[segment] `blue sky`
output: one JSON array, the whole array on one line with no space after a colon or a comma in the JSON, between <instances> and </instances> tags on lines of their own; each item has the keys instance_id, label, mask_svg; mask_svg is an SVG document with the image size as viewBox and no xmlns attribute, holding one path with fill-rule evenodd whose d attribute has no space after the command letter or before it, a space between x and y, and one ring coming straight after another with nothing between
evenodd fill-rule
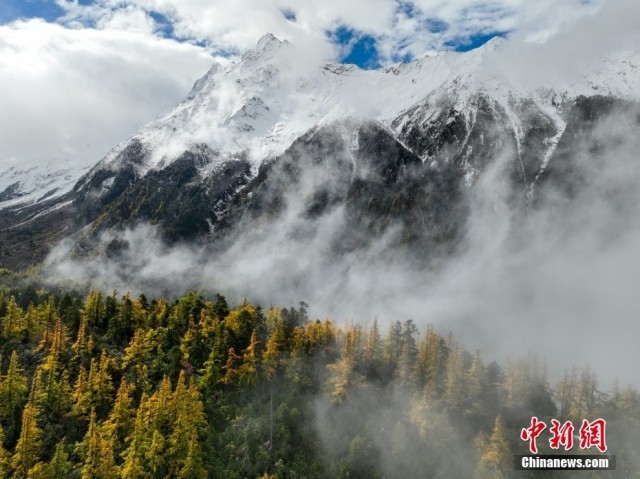
<instances>
[{"instance_id":1,"label":"blue sky","mask_svg":"<svg viewBox=\"0 0 640 479\"><path fill-rule=\"evenodd\" d=\"M64 10L58 6L55 2L47 0L3 0L0 4L0 23L6 23L18 19L38 18L42 18L48 21L53 21L64 14Z\"/></svg>"}]
</instances>

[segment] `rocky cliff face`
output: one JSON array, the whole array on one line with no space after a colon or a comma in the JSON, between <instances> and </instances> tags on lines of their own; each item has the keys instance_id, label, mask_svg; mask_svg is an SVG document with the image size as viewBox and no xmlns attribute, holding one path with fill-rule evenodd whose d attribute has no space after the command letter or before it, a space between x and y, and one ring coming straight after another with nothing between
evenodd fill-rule
<instances>
[{"instance_id":1,"label":"rocky cliff face","mask_svg":"<svg viewBox=\"0 0 640 479\"><path fill-rule=\"evenodd\" d=\"M286 216L287 234L304 242L305 235L323 235L333 257L368 246L373 240L384 238L389 250L401 250L422 262L445 255L456 247L468 215L469 192L485 171L498 164L509 178L511 200L524 211L537 205L538 188L562 188L569 193L580 185L580 151L590 140L593 128L614 110L634 111L636 92L622 84L594 85L587 71L585 83L566 87L530 90L491 74L485 61L500 49L495 43L465 54L447 53L377 71L363 71L351 66L331 65L297 70L295 47L267 35L237 63L225 69L215 66L197 83L183 104L143 128L112 151L84 175L69 191L59 191L32 203L15 202L15 184L0 194L5 206L0 212L0 265L18 269L43 260L50 246L65 236L74 239L74 255L89 255L104 246L104 232L110 232L107 251L114 254L127 246L117 233L141 224L157 225L166 244L188 241L221 253L241 237L260 236L261 227ZM638 118L631 114L621 117L630 129L638 128ZM637 52L625 60L631 69L638 56ZM606 149L606 145L593 144L592 149ZM329 224L320 220L329 217L336 219Z\"/></svg>"}]
</instances>

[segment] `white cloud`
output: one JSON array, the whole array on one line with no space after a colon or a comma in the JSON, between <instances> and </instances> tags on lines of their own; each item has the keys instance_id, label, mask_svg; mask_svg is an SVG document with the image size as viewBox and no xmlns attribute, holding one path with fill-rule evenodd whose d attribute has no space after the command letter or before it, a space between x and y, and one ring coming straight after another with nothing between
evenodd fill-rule
<instances>
[{"instance_id":1,"label":"white cloud","mask_svg":"<svg viewBox=\"0 0 640 479\"><path fill-rule=\"evenodd\" d=\"M107 12L109 13L101 17L96 24L99 30L116 30L128 32L136 32L144 34L153 34L155 27L155 22L148 14L141 10L131 7L125 8Z\"/></svg>"},{"instance_id":2,"label":"white cloud","mask_svg":"<svg viewBox=\"0 0 640 479\"><path fill-rule=\"evenodd\" d=\"M500 55L495 57L491 68L502 71L507 75L516 78L518 82L542 85L553 84L556 78L579 78L582 72L592 70L594 65L600 63L605 59L613 59L619 54L635 50L640 46L640 2L628 2L624 0L608 0L598 8L591 6L586 16L579 21L564 25L562 29L544 28L534 32L524 29L514 34L501 50ZM556 10L550 8L551 13L556 12L561 19L568 5L558 5ZM629 84L633 83L635 79L627 78ZM612 69L613 77L616 69Z\"/></svg>"},{"instance_id":3,"label":"white cloud","mask_svg":"<svg viewBox=\"0 0 640 479\"><path fill-rule=\"evenodd\" d=\"M421 56L431 50L450 48L450 44L481 34L497 32L514 32L526 34L530 40L545 40L578 18L596 11L605 0L540 0L533 2L526 0L349 0L307 0L303 2L292 2L288 0L245 0L223 1L197 0L103 0L89 6L83 6L67 0L59 0L59 4L67 10L66 22L93 20L98 25L102 18L113 14L114 9L127 11L129 16L134 9L145 15L149 12L159 12L170 20L177 37L205 43L215 50L241 52L253 46L258 38L268 31L301 46L313 44L324 55L337 54L337 49L328 49L329 41L325 33L341 25L377 37L384 61L402 55ZM295 22L286 18L284 11L295 13Z\"/></svg>"},{"instance_id":4,"label":"white cloud","mask_svg":"<svg viewBox=\"0 0 640 479\"><path fill-rule=\"evenodd\" d=\"M72 166L93 164L113 146L133 133L138 127L183 99L194 81L209 68L213 59L199 47L156 38L147 34L118 32L111 30L71 29L39 20L32 20L0 26L0 94L2 101L0 112L0 160L6 169L9 164L23 169L46 162L69 160ZM127 23L122 16L113 16L111 22Z\"/></svg>"}]
</instances>

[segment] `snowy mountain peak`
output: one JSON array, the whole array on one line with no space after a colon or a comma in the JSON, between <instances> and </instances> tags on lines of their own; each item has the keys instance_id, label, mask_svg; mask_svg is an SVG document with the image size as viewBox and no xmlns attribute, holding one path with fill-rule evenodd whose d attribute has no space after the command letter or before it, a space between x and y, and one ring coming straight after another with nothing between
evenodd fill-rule
<instances>
[{"instance_id":1,"label":"snowy mountain peak","mask_svg":"<svg viewBox=\"0 0 640 479\"><path fill-rule=\"evenodd\" d=\"M628 85L610 77L617 67L629 73L636 62L627 63L615 58L616 67L606 66L607 75L592 73L586 78L551 85L541 95L540 88L521 81L522 75L509 69L502 60L504 39L495 38L480 48L466 52L444 52L378 70L363 70L351 65L327 64L311 68L298 66L298 56L293 45L268 33L237 62L223 67L216 64L195 84L187 99L173 110L143 128L132 138L140 141L148 153L143 161L135 166L139 175L172 162L185 150L204 144L221 153L220 161L239 155L247 157L255 172L264 159L281 154L297 138L315 126L350 119L374 121L384 125L403 125L408 121L427 122L442 106L441 98L446 97L450 108L471 118L476 107L475 96L480 93L500 105L512 117L517 130L517 121L512 110L513 100L530 99L555 119L559 114L559 102L549 100L553 98L575 98L580 95L607 94L630 97ZM102 163L110 163L128 143L122 143ZM549 88L559 94L549 94Z\"/></svg>"},{"instance_id":2,"label":"snowy mountain peak","mask_svg":"<svg viewBox=\"0 0 640 479\"><path fill-rule=\"evenodd\" d=\"M214 63L204 76L198 79L194 84L192 88L187 97L187 101L193 99L205 86L211 82L215 74L219 72L221 66L217 63Z\"/></svg>"},{"instance_id":3,"label":"snowy mountain peak","mask_svg":"<svg viewBox=\"0 0 640 479\"><path fill-rule=\"evenodd\" d=\"M219 161L241 156L251 163L254 173L264 160L281 154L298 138L312 128L350 119L372 121L391 128L397 136L407 124L428 125L444 106L471 122L477 108L476 97L479 93L499 105L509 117L517 136L521 134L515 104L521 101L531 101L552 120L560 132L562 125L563 104L582 95L607 95L629 99L640 99L640 50L633 51L606 59L588 71L566 77L547 75L552 79L541 87L506 60L505 50L519 52L508 40L495 38L479 48L466 52L439 52L408 63L400 63L377 70L362 70L355 66L330 63L322 65L300 65L300 54L291 43L266 34L236 62L225 65L216 62L203 77L196 81L184 102L142 128L130 138L115 147L95 168L121 169L121 154L133 140L140 143L144 155L132 166L138 177L171 164L185 151L204 144L219 153ZM18 195L10 192L26 190L22 185L16 185L6 192L5 203ZM23 180L12 177L3 189ZM71 188L67 185L55 193L61 195Z\"/></svg>"},{"instance_id":4,"label":"snowy mountain peak","mask_svg":"<svg viewBox=\"0 0 640 479\"><path fill-rule=\"evenodd\" d=\"M276 54L281 50L293 46L287 40L281 41L272 34L268 33L259 39L255 48L249 50L243 54L241 63L255 62L259 60L267 61L267 60Z\"/></svg>"},{"instance_id":5,"label":"snowy mountain peak","mask_svg":"<svg viewBox=\"0 0 640 479\"><path fill-rule=\"evenodd\" d=\"M489 40L481 46L475 50L482 51L494 51L504 45L506 41L505 37L498 36L494 36Z\"/></svg>"},{"instance_id":6,"label":"snowy mountain peak","mask_svg":"<svg viewBox=\"0 0 640 479\"><path fill-rule=\"evenodd\" d=\"M271 33L267 33L259 39L257 43L256 50L264 50L268 48L273 48L283 44L283 43Z\"/></svg>"}]
</instances>

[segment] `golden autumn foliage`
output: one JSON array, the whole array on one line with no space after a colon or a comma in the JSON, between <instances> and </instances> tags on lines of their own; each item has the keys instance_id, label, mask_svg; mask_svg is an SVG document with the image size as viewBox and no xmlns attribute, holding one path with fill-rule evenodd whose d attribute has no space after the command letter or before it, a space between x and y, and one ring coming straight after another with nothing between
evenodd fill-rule
<instances>
[{"instance_id":1,"label":"golden autumn foliage","mask_svg":"<svg viewBox=\"0 0 640 479\"><path fill-rule=\"evenodd\" d=\"M496 363L486 364L480 351L471 354L449 337L440 336L430 324L422 333L412 320L339 325L335 320L310 320L305 303L293 308L273 307L266 311L246 301L235 307L219 294L209 300L193 292L172 301L90 291L84 300L67 292L59 297L42 291L24 297L17 291L0 292L0 478L49 479L75 478L162 479L329 477L347 478L526 477L513 470L513 455L524 448L518 432L534 412L542 418L606 413L608 421L625 434L622 441L612 434L610 448L625 457L625 464L640 465L639 453L632 447L640 429L640 395L634 388L616 388L609 396L599 390L595 375L588 368L565 374L554 389L549 385L546 370L535 358L523 358L502 368Z\"/></svg>"}]
</instances>

